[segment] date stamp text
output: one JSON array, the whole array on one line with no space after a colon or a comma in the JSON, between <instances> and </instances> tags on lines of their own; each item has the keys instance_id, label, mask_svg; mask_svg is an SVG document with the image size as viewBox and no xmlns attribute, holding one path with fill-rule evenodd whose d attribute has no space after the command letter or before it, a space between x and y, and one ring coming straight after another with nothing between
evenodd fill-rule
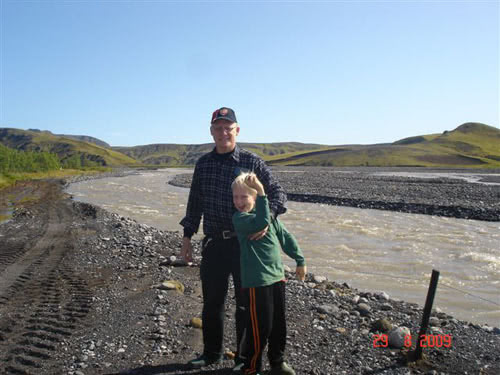
<instances>
[{"instance_id":1,"label":"date stamp text","mask_svg":"<svg viewBox=\"0 0 500 375\"><path fill-rule=\"evenodd\" d=\"M429 334L421 335L419 338L420 347L425 348L450 348L452 345L452 336L447 334L439 334L435 335ZM373 348L385 348L389 346L389 340L387 334L374 334L373 337ZM411 335L405 335L403 347L410 348L414 342Z\"/></svg>"}]
</instances>

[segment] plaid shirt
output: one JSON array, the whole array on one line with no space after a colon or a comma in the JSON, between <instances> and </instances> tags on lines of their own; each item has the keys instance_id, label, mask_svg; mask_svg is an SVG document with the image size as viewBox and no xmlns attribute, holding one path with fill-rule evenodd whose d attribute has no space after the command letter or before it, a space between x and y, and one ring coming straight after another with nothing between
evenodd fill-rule
<instances>
[{"instance_id":1,"label":"plaid shirt","mask_svg":"<svg viewBox=\"0 0 500 375\"><path fill-rule=\"evenodd\" d=\"M184 234L189 237L198 231L201 218L203 215L203 230L205 235L219 235L226 230L234 231L232 217L236 209L233 204L231 184L236 176L245 171L251 171L255 173L264 186L269 202L270 208L274 217L285 212L286 195L282 187L272 177L269 168L261 158L250 152L236 146L233 152L226 154L217 154L215 150L204 155L197 161L194 172L185 216L180 223L184 228Z\"/></svg>"}]
</instances>

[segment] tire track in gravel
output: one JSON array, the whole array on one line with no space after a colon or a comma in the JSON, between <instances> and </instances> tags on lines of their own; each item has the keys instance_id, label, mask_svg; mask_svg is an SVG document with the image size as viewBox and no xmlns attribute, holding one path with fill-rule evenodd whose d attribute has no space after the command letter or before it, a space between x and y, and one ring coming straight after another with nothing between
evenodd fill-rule
<instances>
[{"instance_id":1,"label":"tire track in gravel","mask_svg":"<svg viewBox=\"0 0 500 375\"><path fill-rule=\"evenodd\" d=\"M25 245L16 243L18 244L5 244L5 246L2 246L2 250L0 254L0 272L3 272L10 265L16 262L25 252ZM4 281L0 281L0 287L1 289Z\"/></svg>"},{"instance_id":2,"label":"tire track in gravel","mask_svg":"<svg viewBox=\"0 0 500 375\"><path fill-rule=\"evenodd\" d=\"M6 280L2 279L8 274L4 271L11 265L17 263L20 258L30 249L34 247L38 238L44 235L47 230L47 220L38 223L30 217L32 213L22 207L20 216L24 216L21 222L11 227L7 225L6 231L0 234L0 296L2 296L2 290L8 285ZM35 188L31 187L22 190L15 193L15 197L11 198L14 201L20 201L28 196L28 194L39 194L39 188ZM0 305L3 299L0 297Z\"/></svg>"},{"instance_id":3,"label":"tire track in gravel","mask_svg":"<svg viewBox=\"0 0 500 375\"><path fill-rule=\"evenodd\" d=\"M52 191L43 199L47 206L44 214L47 224L43 233L31 248L27 242L21 251L20 246L5 258L16 261L4 269L0 274L0 374L42 374L44 368L54 365L62 341L67 340L80 325L81 320L86 317L90 309L92 296L86 282L73 273L71 269L62 263L66 253L73 251L73 240L71 231L72 211L66 200L62 199ZM17 251L23 255L15 255Z\"/></svg>"}]
</instances>

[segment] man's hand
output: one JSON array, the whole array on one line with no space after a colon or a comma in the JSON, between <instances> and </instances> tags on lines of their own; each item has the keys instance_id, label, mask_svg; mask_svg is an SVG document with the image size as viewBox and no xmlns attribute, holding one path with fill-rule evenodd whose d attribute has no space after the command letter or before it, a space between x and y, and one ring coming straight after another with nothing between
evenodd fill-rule
<instances>
[{"instance_id":1,"label":"man's hand","mask_svg":"<svg viewBox=\"0 0 500 375\"><path fill-rule=\"evenodd\" d=\"M304 264L304 266L297 266L296 269L296 275L298 280L303 281L305 280L305 276L307 272L307 268Z\"/></svg>"},{"instance_id":2,"label":"man's hand","mask_svg":"<svg viewBox=\"0 0 500 375\"><path fill-rule=\"evenodd\" d=\"M269 228L269 226L266 226L264 229L258 232L248 235L248 239L252 241L255 240L259 240L265 236Z\"/></svg>"},{"instance_id":3,"label":"man's hand","mask_svg":"<svg viewBox=\"0 0 500 375\"><path fill-rule=\"evenodd\" d=\"M192 254L192 248L191 239L187 237L183 237L181 250L180 252L180 256L184 261L184 262L188 263L193 261Z\"/></svg>"}]
</instances>

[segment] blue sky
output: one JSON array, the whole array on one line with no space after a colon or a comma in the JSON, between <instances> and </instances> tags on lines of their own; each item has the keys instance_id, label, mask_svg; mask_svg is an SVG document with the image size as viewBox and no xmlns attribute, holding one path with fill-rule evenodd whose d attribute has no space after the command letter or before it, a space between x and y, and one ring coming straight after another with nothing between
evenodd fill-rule
<instances>
[{"instance_id":1,"label":"blue sky","mask_svg":"<svg viewBox=\"0 0 500 375\"><path fill-rule=\"evenodd\" d=\"M194 144L211 142L209 122L212 111L223 105L235 109L241 128L239 142L268 142L293 141L334 145L354 143L368 144L394 141L404 137L452 130L464 122L473 121L499 127L499 1L493 1L244 1L45 1L1 0L1 50L0 127L37 128L58 133L91 135L118 147L158 143Z\"/></svg>"}]
</instances>

